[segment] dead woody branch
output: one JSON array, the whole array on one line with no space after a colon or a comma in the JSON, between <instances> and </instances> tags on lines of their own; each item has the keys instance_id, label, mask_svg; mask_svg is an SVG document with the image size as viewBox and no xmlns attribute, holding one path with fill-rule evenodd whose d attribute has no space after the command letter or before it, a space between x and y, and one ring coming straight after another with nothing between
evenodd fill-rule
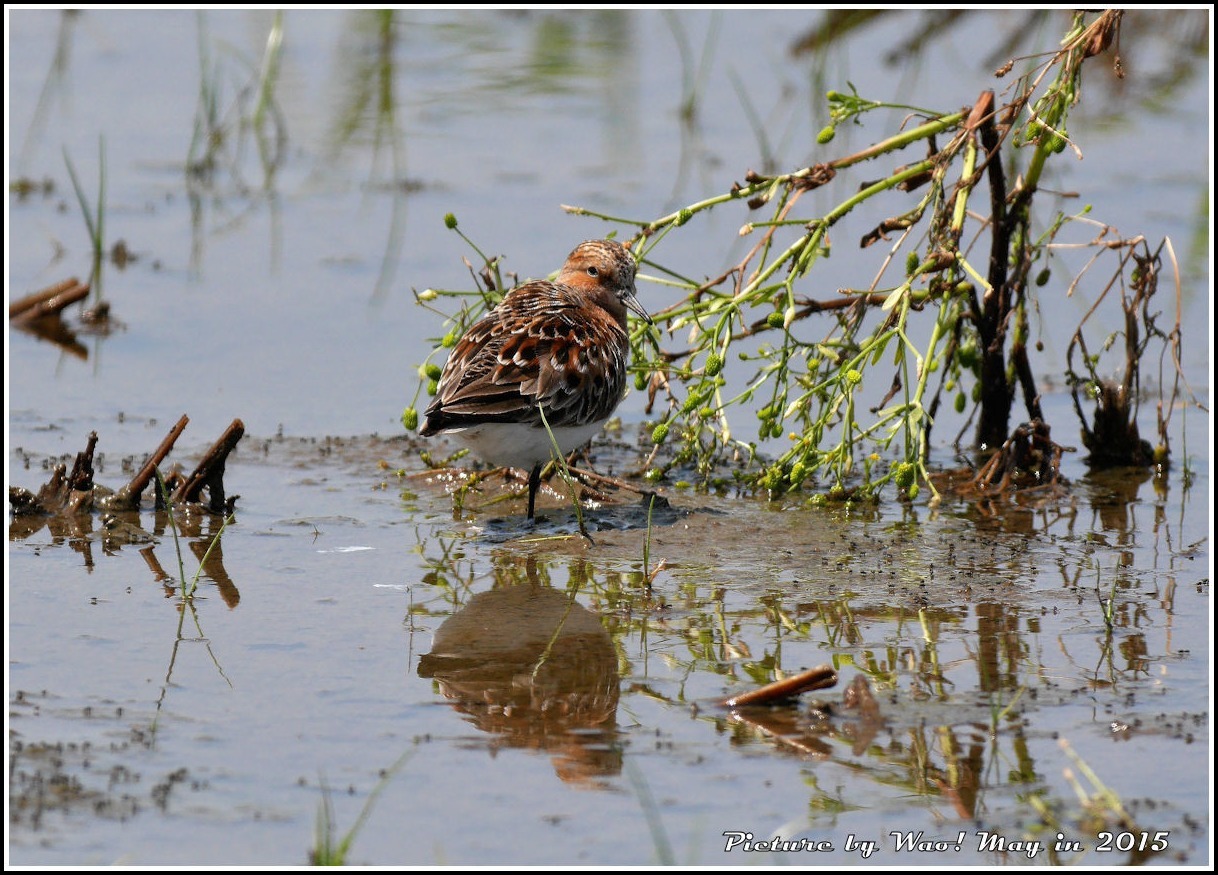
<instances>
[{"instance_id":1,"label":"dead woody branch","mask_svg":"<svg viewBox=\"0 0 1218 875\"><path fill-rule=\"evenodd\" d=\"M77 454L70 473L65 463L60 463L53 468L50 480L35 493L20 487L9 487L10 510L16 516L74 516L91 513L95 509L107 511L138 511L142 494L189 421L184 414L146 462L129 482L115 492L94 483L94 453L98 440L97 433L90 433L85 451ZM185 504L202 503L202 489L209 491L205 510L214 513L231 514L238 496L226 497L223 478L227 458L245 433L243 423L238 418L226 429L189 476L171 475L167 480L172 486L171 502ZM157 494L156 507L164 507L163 497Z\"/></svg>"}]
</instances>

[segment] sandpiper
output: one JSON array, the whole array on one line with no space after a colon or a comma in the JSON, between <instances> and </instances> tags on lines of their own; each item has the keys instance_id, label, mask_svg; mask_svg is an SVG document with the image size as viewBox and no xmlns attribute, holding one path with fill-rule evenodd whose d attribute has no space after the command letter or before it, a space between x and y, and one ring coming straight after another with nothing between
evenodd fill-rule
<instances>
[{"instance_id":1,"label":"sandpiper","mask_svg":"<svg viewBox=\"0 0 1218 875\"><path fill-rule=\"evenodd\" d=\"M588 442L610 417L624 396L630 350L627 323L628 308L651 324L651 318L635 298L636 261L621 243L606 239L584 241L571 252L555 281L531 280L509 291L499 304L473 324L458 341L439 378L436 396L426 410L421 435L451 434L488 462L529 470L528 517L532 520L542 467L552 458L552 445L544 427L547 422L564 456Z\"/></svg>"}]
</instances>

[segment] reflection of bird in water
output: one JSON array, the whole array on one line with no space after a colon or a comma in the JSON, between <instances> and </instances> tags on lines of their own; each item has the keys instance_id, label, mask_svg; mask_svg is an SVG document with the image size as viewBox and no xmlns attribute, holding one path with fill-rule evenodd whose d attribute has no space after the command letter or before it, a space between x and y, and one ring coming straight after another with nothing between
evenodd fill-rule
<instances>
[{"instance_id":1,"label":"reflection of bird in water","mask_svg":"<svg viewBox=\"0 0 1218 875\"><path fill-rule=\"evenodd\" d=\"M437 629L431 652L420 658L418 675L436 679L441 693L479 729L496 735L511 746L545 750L553 756L556 771L564 781L582 783L620 772L621 756L613 740L616 735L615 715L619 694L618 664L612 641L597 616L564 593L535 583L514 583L475 595Z\"/></svg>"}]
</instances>

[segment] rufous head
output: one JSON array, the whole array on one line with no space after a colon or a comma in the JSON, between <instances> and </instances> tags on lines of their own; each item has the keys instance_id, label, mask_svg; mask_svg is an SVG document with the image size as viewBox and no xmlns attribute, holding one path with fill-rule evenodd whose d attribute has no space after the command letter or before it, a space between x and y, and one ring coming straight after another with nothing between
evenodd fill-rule
<instances>
[{"instance_id":1,"label":"rufous head","mask_svg":"<svg viewBox=\"0 0 1218 875\"><path fill-rule=\"evenodd\" d=\"M628 249L615 241L606 239L584 241L569 254L555 281L581 291L616 317L624 326L627 308L650 324L652 319L637 300L635 282L636 264Z\"/></svg>"}]
</instances>

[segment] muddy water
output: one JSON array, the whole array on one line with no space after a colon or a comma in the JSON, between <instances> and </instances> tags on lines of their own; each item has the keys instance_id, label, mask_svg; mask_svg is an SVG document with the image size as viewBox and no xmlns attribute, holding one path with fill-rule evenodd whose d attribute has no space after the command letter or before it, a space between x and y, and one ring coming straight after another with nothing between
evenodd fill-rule
<instances>
[{"instance_id":1,"label":"muddy water","mask_svg":"<svg viewBox=\"0 0 1218 875\"><path fill-rule=\"evenodd\" d=\"M23 292L88 266L61 148L94 180L98 132L106 136L110 233L125 237L140 259L105 276L121 324L68 350L21 333L9 337L8 482L33 489L98 431L100 483L118 486L183 411L193 419L173 458L189 466L235 415L250 429L225 472L237 517L208 554L219 520L182 517L180 552L168 519L149 510L116 519L10 520L7 575L10 862L20 865L303 865L328 825L336 843L361 822L347 861L369 865L632 864L748 865L1203 864L1210 862L1210 426L1196 410L1175 419L1178 467L1164 479L1133 472L1090 477L1075 453L1066 457L1069 493L1048 501L811 507L804 495L775 500L662 486L657 505L624 491L587 505L585 539L558 483L541 497L545 520L527 526L518 482L490 475L455 504L465 472L429 471L396 422L431 333L408 289L468 282L440 217L450 210L527 274L553 269L550 242L591 233L554 207L578 198L650 216L713 191L755 160L758 146L724 63L708 73L700 131L680 129L678 33L661 15L404 15L382 43L375 16L288 13L280 94L294 156L267 185L249 164L201 193L182 180L202 66L197 45L212 45L224 89L261 53L271 14L87 13L72 17L29 11L15 14L12 117L35 145L13 159L22 174L56 181L56 195L10 200L10 275ZM1206 119L1161 117L1172 167L1133 155L1146 136L1099 134L1072 184L1130 229L1187 235L1204 174ZM721 699L820 663L837 670L839 685L782 708L731 712ZM719 20L703 14L680 19L686 36L785 46L805 22L775 13ZM391 45L399 153L376 146L377 117L357 111L382 46ZM741 81L807 97L815 65L776 69L760 53L732 60ZM629 398L619 440L594 450L598 470L630 475L642 403ZM1185 287L1186 330L1199 363L1209 311L1204 257ZM967 104L990 79L962 61L920 74L958 87L944 103ZM998 15L947 38L953 60L1012 22ZM1067 397L1047 390L1045 405L1063 443L1075 429ZM849 66L849 43L831 58L864 91L886 79ZM779 102L806 143L821 124ZM769 144L791 163L808 157L795 137ZM177 587L201 568L199 595L184 604ZM871 33L898 42L909 21ZM1208 363L1189 373L1204 395ZM1151 191L1180 208L1144 203Z\"/></svg>"},{"instance_id":2,"label":"muddy water","mask_svg":"<svg viewBox=\"0 0 1218 875\"><path fill-rule=\"evenodd\" d=\"M250 490L275 490L277 512L244 511L206 563L201 594L185 612L170 585L177 563L171 540L107 546L105 537L41 529L12 542L10 603L13 859L31 863L302 863L327 793L340 835L372 804L352 858L364 863L633 862L717 863L732 857L850 862L874 841L873 861L992 863L1007 859L975 835L981 829L1010 842L1078 840L1085 851L1044 849L1037 862L1132 858L1100 847L1104 836L1167 832L1171 849L1158 862L1203 856L1208 712L1197 694L1208 685L1205 528L1148 481L1080 480L1071 499L1041 508L825 508L668 491L669 507L648 512L631 501L589 509L590 545L559 498L545 495L546 520L527 528L517 485L489 479L454 520L447 476L418 472L407 441L366 438L315 442L271 439L239 452L228 475ZM817 663L836 667L840 687L783 708L731 713L718 700ZM725 855L725 831L819 843L821 850L746 855L741 844ZM899 849L894 834L918 833L952 840L948 851ZM1128 819L1121 822L1072 755L1120 798ZM192 575L211 530L206 522L183 550ZM868 701L846 704L841 688L862 679ZM1081 805L1073 781L1097 801Z\"/></svg>"}]
</instances>

